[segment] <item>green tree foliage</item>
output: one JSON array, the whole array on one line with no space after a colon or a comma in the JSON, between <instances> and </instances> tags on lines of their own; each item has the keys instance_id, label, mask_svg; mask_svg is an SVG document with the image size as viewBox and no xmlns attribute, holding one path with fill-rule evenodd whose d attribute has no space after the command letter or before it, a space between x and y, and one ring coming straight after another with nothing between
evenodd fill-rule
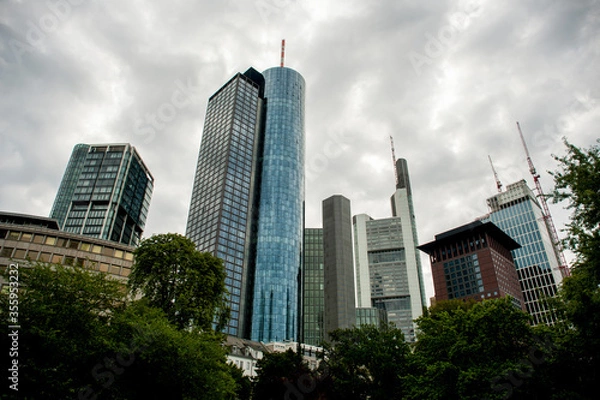
<instances>
[{"instance_id":1,"label":"green tree foliage","mask_svg":"<svg viewBox=\"0 0 600 400\"><path fill-rule=\"evenodd\" d=\"M531 377L533 366L529 356L530 352L545 352L546 349L537 344L535 335L529 324L529 316L514 306L510 298L502 298L471 304L467 307L457 303L444 305L440 304L430 309L429 315L422 316L417 320L418 328L417 340L411 360L411 372L407 380L409 399L503 399L524 388L525 378Z\"/></svg>"},{"instance_id":2,"label":"green tree foliage","mask_svg":"<svg viewBox=\"0 0 600 400\"><path fill-rule=\"evenodd\" d=\"M230 373L220 335L211 331L181 330L172 325L160 309L149 307L144 299L129 305L124 299L126 291L123 285L104 274L60 265L37 265L30 268L20 268L18 357L19 365L19 398L26 399L213 399L231 399L235 395L236 385ZM6 322L9 294L2 292L0 296L0 318ZM0 334L6 339L8 324L0 324Z\"/></svg>"},{"instance_id":3,"label":"green tree foliage","mask_svg":"<svg viewBox=\"0 0 600 400\"><path fill-rule=\"evenodd\" d=\"M177 234L160 234L143 241L134 253L135 261L128 281L133 294L140 293L149 301L150 306L157 307L163 310L171 322L181 329L193 326L203 330L210 330L213 322L217 321L217 330L222 330L229 315L225 294L225 271L222 261L210 254L197 251L193 242L184 236Z\"/></svg>"},{"instance_id":4,"label":"green tree foliage","mask_svg":"<svg viewBox=\"0 0 600 400\"><path fill-rule=\"evenodd\" d=\"M567 247L575 253L577 259L571 270L571 276L565 279L559 292L558 307L564 319L563 325L558 327L562 333L558 339L558 354L554 360L554 382L558 391L568 393L571 398L591 399L597 397L597 383L600 378L600 186L600 148L598 144L586 149L581 149L565 141L567 152L564 157L554 157L559 163L559 170L554 172L555 186L552 197L555 202L567 202L566 207L572 211L570 222L567 226L568 237L565 242Z\"/></svg>"},{"instance_id":5,"label":"green tree foliage","mask_svg":"<svg viewBox=\"0 0 600 400\"><path fill-rule=\"evenodd\" d=\"M328 378L324 380L328 399L370 399L377 400L403 398L404 388L403 379L407 371L407 360L410 350L408 345L404 340L403 332L391 325L380 328L372 325L365 325L351 329L337 330L330 333L332 343L325 345L325 358L322 366L327 373Z\"/></svg>"},{"instance_id":6,"label":"green tree foliage","mask_svg":"<svg viewBox=\"0 0 600 400\"><path fill-rule=\"evenodd\" d=\"M298 389L298 384L305 385L305 381L313 382L312 375L307 363L303 359L301 354L297 353L290 349L285 352L267 353L257 363L257 375L255 382L253 393L253 398L263 400L278 400L286 398L298 398L298 394L305 400L311 399L310 394L304 395Z\"/></svg>"}]
</instances>

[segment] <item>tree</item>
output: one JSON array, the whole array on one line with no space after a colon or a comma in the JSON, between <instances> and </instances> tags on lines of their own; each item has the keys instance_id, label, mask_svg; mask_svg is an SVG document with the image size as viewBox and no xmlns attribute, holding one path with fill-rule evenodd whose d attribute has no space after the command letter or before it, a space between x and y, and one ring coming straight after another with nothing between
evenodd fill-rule
<instances>
[{"instance_id":1,"label":"tree","mask_svg":"<svg viewBox=\"0 0 600 400\"><path fill-rule=\"evenodd\" d=\"M18 357L19 373L19 398L76 398L77 388L83 386L87 379L91 368L114 344L110 337L108 325L116 313L125 308L124 289L116 280L106 279L105 275L91 272L78 268L38 264L32 267L19 266L18 317ZM4 323L0 325L0 333L4 341L9 332L6 313L10 296L3 291L0 295L0 317Z\"/></svg>"},{"instance_id":2,"label":"tree","mask_svg":"<svg viewBox=\"0 0 600 400\"><path fill-rule=\"evenodd\" d=\"M191 240L179 234L160 234L144 240L134 252L134 262L129 279L130 289L134 295L140 293L149 301L149 305L163 310L171 322L181 329L193 326L203 330L209 330L215 321L217 330L221 330L227 321L229 310L226 299L225 279L226 275L222 261L208 253L198 252Z\"/></svg>"},{"instance_id":3,"label":"tree","mask_svg":"<svg viewBox=\"0 0 600 400\"><path fill-rule=\"evenodd\" d=\"M555 158L559 163L559 169L552 174L555 180L555 187L551 196L554 202L567 202L566 207L573 212L566 230L569 235L565 241L566 247L574 252L576 259L571 271L571 276L564 279L559 293L557 305L563 317L563 325L558 327L564 333L559 339L557 355L554 359L556 386L574 398L575 394L584 399L596 398L596 383L600 377L600 191L600 145L594 145L587 149L581 149L564 140L567 151L565 156Z\"/></svg>"},{"instance_id":4,"label":"tree","mask_svg":"<svg viewBox=\"0 0 600 400\"><path fill-rule=\"evenodd\" d=\"M305 400L312 398L310 392L303 395L298 390L298 384L305 385L304 379L313 382L313 379L310 369L308 365L303 359L302 355L289 349L285 352L267 353L257 363L257 375L253 392L253 398L263 400L277 400L287 398L298 398L298 392Z\"/></svg>"},{"instance_id":5,"label":"tree","mask_svg":"<svg viewBox=\"0 0 600 400\"><path fill-rule=\"evenodd\" d=\"M325 343L323 367L328 377L325 383L328 399L392 399L396 398L401 399L404 391L403 379L407 371L407 358L410 351L401 330L389 324L381 328L372 325L365 325L349 329L336 330L330 333L332 343Z\"/></svg>"},{"instance_id":6,"label":"tree","mask_svg":"<svg viewBox=\"0 0 600 400\"><path fill-rule=\"evenodd\" d=\"M48 398L101 399L231 399L235 395L236 385L230 373L220 335L212 331L180 330L170 323L162 310L148 306L146 299L128 304L124 285L105 274L80 268L38 264L32 267L20 269L18 358L19 372L19 398L28 399ZM0 316L5 322L10 295L2 291L0 295ZM0 333L4 339L8 337L8 324L0 324Z\"/></svg>"},{"instance_id":7,"label":"tree","mask_svg":"<svg viewBox=\"0 0 600 400\"><path fill-rule=\"evenodd\" d=\"M529 316L514 306L510 298L503 298L470 304L467 308L459 304L455 304L455 308L439 305L431 308L428 314L417 319L418 330L417 339L411 359L411 370L407 383L409 399L504 399L525 389L535 367L548 351L544 340L536 337L529 323Z\"/></svg>"}]
</instances>

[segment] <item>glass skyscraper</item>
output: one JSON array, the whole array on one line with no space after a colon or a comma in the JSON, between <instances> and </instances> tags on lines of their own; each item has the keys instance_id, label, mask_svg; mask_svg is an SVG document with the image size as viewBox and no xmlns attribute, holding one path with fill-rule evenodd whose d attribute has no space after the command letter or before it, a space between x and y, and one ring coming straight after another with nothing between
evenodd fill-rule
<instances>
[{"instance_id":1,"label":"glass skyscraper","mask_svg":"<svg viewBox=\"0 0 600 400\"><path fill-rule=\"evenodd\" d=\"M388 322L392 322L404 333L406 341L415 341L414 320L422 315L423 309L427 306L420 257L416 247L418 243L415 218L412 201L412 195L406 159L397 159L396 164L397 179L396 190L391 199L393 217L375 220L363 213L353 217L354 231L356 278L358 307L373 307L386 311Z\"/></svg>"},{"instance_id":2,"label":"glass skyscraper","mask_svg":"<svg viewBox=\"0 0 600 400\"><path fill-rule=\"evenodd\" d=\"M317 346L321 346L324 338L323 316L324 308L324 261L323 228L306 228L304 236L304 256L303 283L302 287L303 291L303 318L301 343Z\"/></svg>"},{"instance_id":3,"label":"glass skyscraper","mask_svg":"<svg viewBox=\"0 0 600 400\"><path fill-rule=\"evenodd\" d=\"M486 200L491 212L486 219L491 221L522 246L512 251L527 311L533 318L533 324L537 325L541 323L552 324L555 320L555 316L549 312L544 299L555 296L557 292L557 286L562 280L559 258L552 243L542 210L533 193L524 180L508 185L505 191Z\"/></svg>"},{"instance_id":4,"label":"glass skyscraper","mask_svg":"<svg viewBox=\"0 0 600 400\"><path fill-rule=\"evenodd\" d=\"M137 245L141 238L145 224L154 184L154 179L134 147L129 144L101 144L97 145L79 144L74 147L49 217L57 219L61 230L129 245Z\"/></svg>"},{"instance_id":5,"label":"glass skyscraper","mask_svg":"<svg viewBox=\"0 0 600 400\"><path fill-rule=\"evenodd\" d=\"M223 260L227 271L226 286L230 295L231 317L226 333L265 342L296 338L298 325L298 290L302 244L304 185L304 80L298 73L288 68L281 67L268 70L262 74L252 68L233 77L210 98L207 108L204 131L199 154L186 230L186 235L195 242L198 250L210 252Z\"/></svg>"},{"instance_id":6,"label":"glass skyscraper","mask_svg":"<svg viewBox=\"0 0 600 400\"><path fill-rule=\"evenodd\" d=\"M303 77L294 70L283 67L275 67L264 71L266 107L263 158L261 181L257 240L251 339L264 342L296 339L299 319L298 310L298 286L300 275L304 220L304 164L305 136L304 117L305 83Z\"/></svg>"}]
</instances>

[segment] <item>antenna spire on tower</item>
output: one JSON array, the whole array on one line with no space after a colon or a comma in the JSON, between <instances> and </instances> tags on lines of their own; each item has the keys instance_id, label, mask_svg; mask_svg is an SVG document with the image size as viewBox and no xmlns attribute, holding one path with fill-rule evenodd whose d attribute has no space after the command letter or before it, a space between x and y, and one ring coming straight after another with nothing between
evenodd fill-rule
<instances>
[{"instance_id":1,"label":"antenna spire on tower","mask_svg":"<svg viewBox=\"0 0 600 400\"><path fill-rule=\"evenodd\" d=\"M285 49L285 39L282 39L281 46L281 57L280 66L283 67L284 67Z\"/></svg>"},{"instance_id":2,"label":"antenna spire on tower","mask_svg":"<svg viewBox=\"0 0 600 400\"><path fill-rule=\"evenodd\" d=\"M398 173L396 165L396 159L394 146L393 137L390 135L391 150L392 154L393 168L395 176L395 181L397 186L399 182L398 176Z\"/></svg>"}]
</instances>

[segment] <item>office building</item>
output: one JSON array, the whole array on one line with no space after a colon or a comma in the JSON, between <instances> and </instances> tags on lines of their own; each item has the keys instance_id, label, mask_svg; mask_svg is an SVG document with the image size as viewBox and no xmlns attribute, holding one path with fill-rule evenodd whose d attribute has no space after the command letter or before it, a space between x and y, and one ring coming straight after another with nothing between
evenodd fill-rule
<instances>
[{"instance_id":1,"label":"office building","mask_svg":"<svg viewBox=\"0 0 600 400\"><path fill-rule=\"evenodd\" d=\"M324 262L324 305L324 333L325 339L329 340L328 334L335 329L352 328L356 323L355 298L354 271L352 240L352 225L350 200L340 195L335 195L324 200L322 206Z\"/></svg>"},{"instance_id":2,"label":"office building","mask_svg":"<svg viewBox=\"0 0 600 400\"><path fill-rule=\"evenodd\" d=\"M298 327L300 320L298 303L304 221L304 164L305 134L304 117L305 83L303 78L297 71L284 67L275 67L264 71L266 106L258 226L252 319L252 340L265 341L297 340Z\"/></svg>"},{"instance_id":3,"label":"office building","mask_svg":"<svg viewBox=\"0 0 600 400\"><path fill-rule=\"evenodd\" d=\"M238 73L209 98L188 217L186 235L195 242L198 250L210 252L223 260L227 273L226 283L232 312L226 333L263 342L296 339L299 322L298 306L303 230L304 174L304 79L290 68L276 67L261 73L252 68L243 73Z\"/></svg>"},{"instance_id":4,"label":"office building","mask_svg":"<svg viewBox=\"0 0 600 400\"><path fill-rule=\"evenodd\" d=\"M60 228L66 232L102 239L129 245L137 245L141 239L146 220L152 194L154 180L135 148L129 144L102 144L96 145L78 144L74 148L58 191L50 216L58 221Z\"/></svg>"},{"instance_id":5,"label":"office building","mask_svg":"<svg viewBox=\"0 0 600 400\"><path fill-rule=\"evenodd\" d=\"M21 267L29 266L37 262L59 264L76 267L80 267L107 273L125 283L131 271L134 247L114 242L77 234L61 231L57 220L44 217L4 212L0 212L0 269L4 270L10 264L17 263Z\"/></svg>"},{"instance_id":6,"label":"office building","mask_svg":"<svg viewBox=\"0 0 600 400\"><path fill-rule=\"evenodd\" d=\"M491 213L484 219L492 222L520 244L520 248L514 249L512 253L519 278L527 312L533 317L532 323L536 325L541 323L550 324L554 322L556 316L549 311L545 300L556 295L558 286L562 280L560 259L552 243L551 238L541 206L524 180L506 186L506 191L497 194L486 200Z\"/></svg>"},{"instance_id":7,"label":"office building","mask_svg":"<svg viewBox=\"0 0 600 400\"><path fill-rule=\"evenodd\" d=\"M475 221L469 224L435 235L435 241L417 247L429 255L432 269L436 301L455 299L473 299L480 301L486 299L510 296L516 307L526 310L517 273L511 251L520 247L518 243L491 222Z\"/></svg>"},{"instance_id":8,"label":"office building","mask_svg":"<svg viewBox=\"0 0 600 400\"><path fill-rule=\"evenodd\" d=\"M417 247L417 235L415 218L412 201L412 195L406 160L400 158L396 163L397 178L396 190L391 199L393 217L375 220L364 213L353 217L356 272L357 300L358 307L374 307L385 311L388 321L393 323L402 330L407 341L415 341L415 329L414 320L420 316L427 304L425 294L421 263Z\"/></svg>"},{"instance_id":9,"label":"office building","mask_svg":"<svg viewBox=\"0 0 600 400\"><path fill-rule=\"evenodd\" d=\"M323 332L324 328L323 323L324 301L324 275L323 232L323 228L306 228L304 238L304 256L303 279L302 290L303 294L302 299L302 318L303 322L301 328L301 342L309 345L320 346L324 338Z\"/></svg>"}]
</instances>

